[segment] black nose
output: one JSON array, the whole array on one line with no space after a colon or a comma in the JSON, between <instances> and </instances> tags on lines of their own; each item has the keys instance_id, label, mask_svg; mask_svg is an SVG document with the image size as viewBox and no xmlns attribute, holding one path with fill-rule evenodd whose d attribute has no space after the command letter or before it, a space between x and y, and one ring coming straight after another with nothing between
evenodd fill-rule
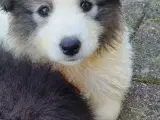
<instances>
[{"instance_id":1,"label":"black nose","mask_svg":"<svg viewBox=\"0 0 160 120\"><path fill-rule=\"evenodd\" d=\"M73 56L79 52L81 45L80 40L79 42L78 38L74 37L65 37L67 38L63 38L61 43L60 46L64 54L69 56Z\"/></svg>"}]
</instances>

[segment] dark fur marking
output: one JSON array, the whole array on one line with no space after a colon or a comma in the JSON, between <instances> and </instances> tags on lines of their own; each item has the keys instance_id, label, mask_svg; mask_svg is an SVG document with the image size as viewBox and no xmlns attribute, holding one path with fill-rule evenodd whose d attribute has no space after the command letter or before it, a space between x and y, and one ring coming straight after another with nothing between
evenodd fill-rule
<instances>
[{"instance_id":1,"label":"dark fur marking","mask_svg":"<svg viewBox=\"0 0 160 120\"><path fill-rule=\"evenodd\" d=\"M101 7L102 7L108 4L111 4L115 6L119 5L117 6L121 5L121 4L120 0L96 0L98 6Z\"/></svg>"},{"instance_id":2,"label":"dark fur marking","mask_svg":"<svg viewBox=\"0 0 160 120\"><path fill-rule=\"evenodd\" d=\"M12 19L10 29L11 33L12 31L16 34L19 34L19 39L24 41L28 40L27 38L34 32L37 26L36 22L34 21L32 16L33 12L29 8L25 7L25 5L23 1L21 0L3 0L0 4L3 10L7 11L5 12L9 12L13 13L11 14L13 18ZM25 1L26 3L26 0Z\"/></svg>"},{"instance_id":3,"label":"dark fur marking","mask_svg":"<svg viewBox=\"0 0 160 120\"><path fill-rule=\"evenodd\" d=\"M6 0L8 1L4 0L1 0L0 3L1 7L2 5L2 10L6 11L7 12L12 11L14 8L15 3L14 5L15 1L13 0Z\"/></svg>"},{"instance_id":4,"label":"dark fur marking","mask_svg":"<svg viewBox=\"0 0 160 120\"><path fill-rule=\"evenodd\" d=\"M0 48L0 119L3 120L93 120L93 117L89 108L81 97L75 93L73 86L72 86L65 82L64 77L60 73L56 72L51 72L50 65L45 65L33 64L29 61L25 60L14 59L9 53L5 52Z\"/></svg>"},{"instance_id":5,"label":"dark fur marking","mask_svg":"<svg viewBox=\"0 0 160 120\"><path fill-rule=\"evenodd\" d=\"M99 7L99 11L95 19L100 22L103 27L104 25L104 31L99 38L99 41L100 45L98 50L96 51L99 53L100 53L102 49L103 52L103 49L108 50L107 47L108 46L113 47L111 48L115 48L115 45L113 43L117 42L121 42L122 41L118 41L117 37L117 33L115 32L120 31L124 31L122 30L123 28L122 29L123 22L123 18L121 10L121 4L119 0L97 0L97 4Z\"/></svg>"}]
</instances>

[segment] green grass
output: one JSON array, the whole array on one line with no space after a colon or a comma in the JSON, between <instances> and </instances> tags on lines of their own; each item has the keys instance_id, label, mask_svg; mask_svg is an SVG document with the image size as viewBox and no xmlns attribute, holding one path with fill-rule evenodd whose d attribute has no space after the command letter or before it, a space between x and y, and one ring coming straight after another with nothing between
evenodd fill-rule
<instances>
[{"instance_id":1,"label":"green grass","mask_svg":"<svg viewBox=\"0 0 160 120\"><path fill-rule=\"evenodd\" d=\"M155 19L151 19L151 21L158 22L160 22L160 18L153 18Z\"/></svg>"},{"instance_id":2,"label":"green grass","mask_svg":"<svg viewBox=\"0 0 160 120\"><path fill-rule=\"evenodd\" d=\"M145 77L139 76L137 76L133 78L134 80L134 81L143 83L148 84L153 84L160 85L160 80L159 80L155 78Z\"/></svg>"}]
</instances>

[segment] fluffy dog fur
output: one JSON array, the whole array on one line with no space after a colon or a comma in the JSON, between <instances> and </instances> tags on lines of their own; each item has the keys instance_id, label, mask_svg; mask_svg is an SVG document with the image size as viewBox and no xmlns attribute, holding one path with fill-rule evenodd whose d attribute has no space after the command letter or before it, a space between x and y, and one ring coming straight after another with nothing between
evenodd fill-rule
<instances>
[{"instance_id":1,"label":"fluffy dog fur","mask_svg":"<svg viewBox=\"0 0 160 120\"><path fill-rule=\"evenodd\" d=\"M85 96L91 101L91 105L97 115L97 120L114 120L117 118L121 108L121 103L130 85L132 73L131 48L128 38L127 31L124 24L121 9L121 5L119 0L2 0L0 4L4 10L9 12L10 19L9 26L9 38L7 42L9 46L5 47L10 49L16 57L24 56L28 56L33 62L52 63L53 67L54 68L59 71L72 83L80 89L84 96ZM79 53L71 57L64 55L59 46L62 39L67 36L67 37L76 36L81 43L81 47ZM46 6L50 9L48 17L43 17L39 15L38 10L41 6ZM92 8L85 13L79 3L89 1L92 5Z\"/></svg>"},{"instance_id":2,"label":"fluffy dog fur","mask_svg":"<svg viewBox=\"0 0 160 120\"><path fill-rule=\"evenodd\" d=\"M0 45L2 41L2 40L7 39L8 25L8 17L5 13L5 12L0 10L0 21L1 19L0 26L1 26L0 31Z\"/></svg>"},{"instance_id":3,"label":"fluffy dog fur","mask_svg":"<svg viewBox=\"0 0 160 120\"><path fill-rule=\"evenodd\" d=\"M0 50L0 105L0 120L94 120L91 112L85 101L76 93L74 87L73 87L67 83L62 75L55 71L51 71L49 65L41 66L43 65L33 64L29 61L25 61L14 59L11 55L4 51Z\"/></svg>"}]
</instances>

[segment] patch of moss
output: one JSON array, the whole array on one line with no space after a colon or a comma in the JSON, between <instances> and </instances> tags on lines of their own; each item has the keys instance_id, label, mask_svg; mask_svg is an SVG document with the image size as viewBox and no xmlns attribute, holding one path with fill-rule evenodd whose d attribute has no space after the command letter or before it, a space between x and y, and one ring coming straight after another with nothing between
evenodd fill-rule
<instances>
[{"instance_id":1,"label":"patch of moss","mask_svg":"<svg viewBox=\"0 0 160 120\"><path fill-rule=\"evenodd\" d=\"M155 19L151 19L151 21L158 22L160 22L160 18L153 18Z\"/></svg>"},{"instance_id":2,"label":"patch of moss","mask_svg":"<svg viewBox=\"0 0 160 120\"><path fill-rule=\"evenodd\" d=\"M135 76L133 79L134 81L143 83L148 84L153 84L160 85L160 80L159 80L155 78L146 77L140 76Z\"/></svg>"}]
</instances>

